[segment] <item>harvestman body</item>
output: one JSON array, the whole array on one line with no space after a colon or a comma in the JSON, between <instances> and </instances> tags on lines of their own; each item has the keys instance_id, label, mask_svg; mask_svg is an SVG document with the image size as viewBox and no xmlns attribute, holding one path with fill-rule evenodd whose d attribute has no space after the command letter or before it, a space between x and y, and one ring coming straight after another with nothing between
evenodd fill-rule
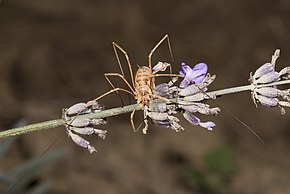
<instances>
[{"instance_id":1,"label":"harvestman body","mask_svg":"<svg viewBox=\"0 0 290 194\"><path fill-rule=\"evenodd\" d=\"M169 49L172 59L173 59L169 38L170 37L166 34L156 45L151 51L148 57L148 66L142 66L138 67L138 68L134 78L132 68L129 57L125 50L120 46L113 41L113 47L121 72L122 73L108 73L104 74L106 79L113 88L113 89L107 92L93 100L86 103L89 105L95 102L109 94L114 92L123 91L128 93L132 95L136 99L137 103L134 109L131 114L130 119L131 125L135 133L138 129L135 128L134 120L134 115L138 105L142 104L142 111L153 99L158 98L164 99L165 98L155 95L155 77L162 76L171 76L169 77L175 76L182 77L177 74L156 74L160 71L164 71L168 66L171 68L169 64L165 63L152 71L152 63L151 59L153 54L160 45L163 42L167 39ZM126 58L127 63L129 68L131 80L132 84L131 84L126 80L124 72L117 52L117 48L123 53ZM113 76L119 77L123 80L130 90L125 89L121 88L116 88L108 77Z\"/></svg>"}]
</instances>

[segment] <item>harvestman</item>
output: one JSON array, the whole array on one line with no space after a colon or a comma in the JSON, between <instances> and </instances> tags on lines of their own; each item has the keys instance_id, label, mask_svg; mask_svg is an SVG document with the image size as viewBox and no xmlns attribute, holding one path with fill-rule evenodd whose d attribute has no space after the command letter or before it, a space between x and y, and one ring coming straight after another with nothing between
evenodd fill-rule
<instances>
[{"instance_id":1,"label":"harvestman","mask_svg":"<svg viewBox=\"0 0 290 194\"><path fill-rule=\"evenodd\" d=\"M134 115L138 105L142 104L142 110L144 110L145 106L148 106L153 99L157 98L161 99L166 100L166 99L162 97L155 94L155 77L165 76L170 77L175 76L182 77L181 75L175 74L169 73L171 74L157 74L158 72L163 71L169 66L171 71L171 64L164 63L160 66L153 70L152 69L152 63L151 59L153 54L160 45L167 39L169 49L172 60L173 58L172 51L168 34L166 34L155 46L151 51L148 57L148 66L142 66L138 67L135 77L133 75L132 66L128 55L126 51L120 46L114 42L112 42L113 47L119 67L120 67L121 73L108 73L104 74L106 79L112 87L113 89L107 92L93 100L88 102L87 104L90 105L111 93L121 91L128 93L134 97L137 101L137 102L130 116L130 122L135 133L138 129L136 129L134 122ZM117 48L123 53L126 58L127 63L129 68L131 80L131 84L126 80L124 72L117 52ZM121 78L129 88L130 90L125 89L117 87L116 88L109 78L110 76L113 77L113 76Z\"/></svg>"}]
</instances>

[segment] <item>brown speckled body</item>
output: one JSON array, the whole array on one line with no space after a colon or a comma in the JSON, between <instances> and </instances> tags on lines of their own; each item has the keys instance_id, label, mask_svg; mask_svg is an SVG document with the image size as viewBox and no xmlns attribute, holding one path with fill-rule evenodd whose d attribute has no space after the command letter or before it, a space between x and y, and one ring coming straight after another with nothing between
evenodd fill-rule
<instances>
[{"instance_id":1,"label":"brown speckled body","mask_svg":"<svg viewBox=\"0 0 290 194\"><path fill-rule=\"evenodd\" d=\"M143 108L144 108L144 106L149 104L153 98L154 94L155 83L154 82L154 77L152 77L152 71L149 67L145 66L140 66L142 67L139 67L136 73L135 78L134 89L135 87L135 98L137 101L137 103L141 103Z\"/></svg>"}]
</instances>

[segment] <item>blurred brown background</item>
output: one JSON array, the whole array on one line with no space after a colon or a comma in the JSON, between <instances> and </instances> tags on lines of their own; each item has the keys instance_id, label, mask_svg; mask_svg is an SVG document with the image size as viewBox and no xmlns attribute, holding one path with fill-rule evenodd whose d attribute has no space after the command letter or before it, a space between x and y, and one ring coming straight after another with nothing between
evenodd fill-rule
<instances>
[{"instance_id":1,"label":"blurred brown background","mask_svg":"<svg viewBox=\"0 0 290 194\"><path fill-rule=\"evenodd\" d=\"M176 65L174 71L178 71L177 67L182 61L193 65L202 61L209 65L209 72L217 75L216 81L211 85L210 90L248 84L249 72L268 61L276 48L281 48L281 57L278 61L277 70L290 65L290 2L286 0L272 1L215 1L211 0L201 1L145 1L41 0L1 0L0 8L0 129L10 128L18 119L23 118L32 123L61 117L61 109L78 102L84 102L97 96L111 88L102 75L106 72L119 72L111 42L116 41L127 51L133 64L146 65L149 52L167 32L170 36ZM186 132L177 134L171 130L152 125L148 135L144 136L141 132L133 133L129 121L129 114L111 118L105 128L109 131L107 139L103 141L95 137L88 138L97 149L98 153L91 155L84 149L77 146L66 136L64 127L25 135L20 138L9 153L1 168L8 168L30 157L41 154L57 137L62 136L51 149L66 147L70 152L65 158L56 162L39 175L40 180L50 177L54 180L54 185L50 192L55 194L70 193L152 193L258 193L271 194L290 193L289 110L285 116L281 116L279 109L255 108L248 92L221 97L218 101L223 107L237 116L253 128L268 145L262 146L254 136L227 114L223 113L214 118L205 118L216 122L217 126L213 132L182 122ZM234 165L233 172L217 185L211 183L223 176L217 172L213 173L205 161L206 156L210 153L219 153L216 149L221 150L225 149L233 155L230 160ZM164 43L153 56L153 62L163 61L172 62L167 48ZM121 106L116 94L101 100L107 108ZM121 81L115 80L117 84Z\"/></svg>"}]
</instances>

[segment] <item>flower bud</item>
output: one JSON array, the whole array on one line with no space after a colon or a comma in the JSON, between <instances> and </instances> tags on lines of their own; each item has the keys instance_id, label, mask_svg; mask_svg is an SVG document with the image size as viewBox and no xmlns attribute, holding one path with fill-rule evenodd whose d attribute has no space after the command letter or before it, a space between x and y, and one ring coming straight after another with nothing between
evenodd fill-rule
<instances>
[{"instance_id":1,"label":"flower bud","mask_svg":"<svg viewBox=\"0 0 290 194\"><path fill-rule=\"evenodd\" d=\"M253 83L260 84L265 84L270 83L276 81L280 80L279 79L279 73L274 71L275 72L270 72L264 75L263 75L258 79Z\"/></svg>"},{"instance_id":2,"label":"flower bud","mask_svg":"<svg viewBox=\"0 0 290 194\"><path fill-rule=\"evenodd\" d=\"M90 153L97 152L97 150L92 146L91 146L89 142L81 137L75 134L70 131L68 131L69 137L71 137L72 140L78 145L82 147L87 148Z\"/></svg>"},{"instance_id":3,"label":"flower bud","mask_svg":"<svg viewBox=\"0 0 290 194\"><path fill-rule=\"evenodd\" d=\"M90 123L90 119L87 118L75 117L71 119L73 120L69 122L68 125L75 127L85 127L89 125Z\"/></svg>"},{"instance_id":4,"label":"flower bud","mask_svg":"<svg viewBox=\"0 0 290 194\"><path fill-rule=\"evenodd\" d=\"M265 63L265 64L259 67L255 72L253 76L254 81L255 80L262 76L267 74L271 72L274 72L274 68L272 64L270 63Z\"/></svg>"},{"instance_id":5,"label":"flower bud","mask_svg":"<svg viewBox=\"0 0 290 194\"><path fill-rule=\"evenodd\" d=\"M75 115L77 114L86 113L88 110L86 103L77 103L66 110L66 114L69 116Z\"/></svg>"},{"instance_id":6,"label":"flower bud","mask_svg":"<svg viewBox=\"0 0 290 194\"><path fill-rule=\"evenodd\" d=\"M255 95L255 98L263 105L269 107L274 107L278 105L279 100L276 98L271 98L260 95Z\"/></svg>"},{"instance_id":7,"label":"flower bud","mask_svg":"<svg viewBox=\"0 0 290 194\"><path fill-rule=\"evenodd\" d=\"M277 97L279 94L279 89L272 87L263 87L255 89L256 92L263 96L270 97Z\"/></svg>"}]
</instances>

